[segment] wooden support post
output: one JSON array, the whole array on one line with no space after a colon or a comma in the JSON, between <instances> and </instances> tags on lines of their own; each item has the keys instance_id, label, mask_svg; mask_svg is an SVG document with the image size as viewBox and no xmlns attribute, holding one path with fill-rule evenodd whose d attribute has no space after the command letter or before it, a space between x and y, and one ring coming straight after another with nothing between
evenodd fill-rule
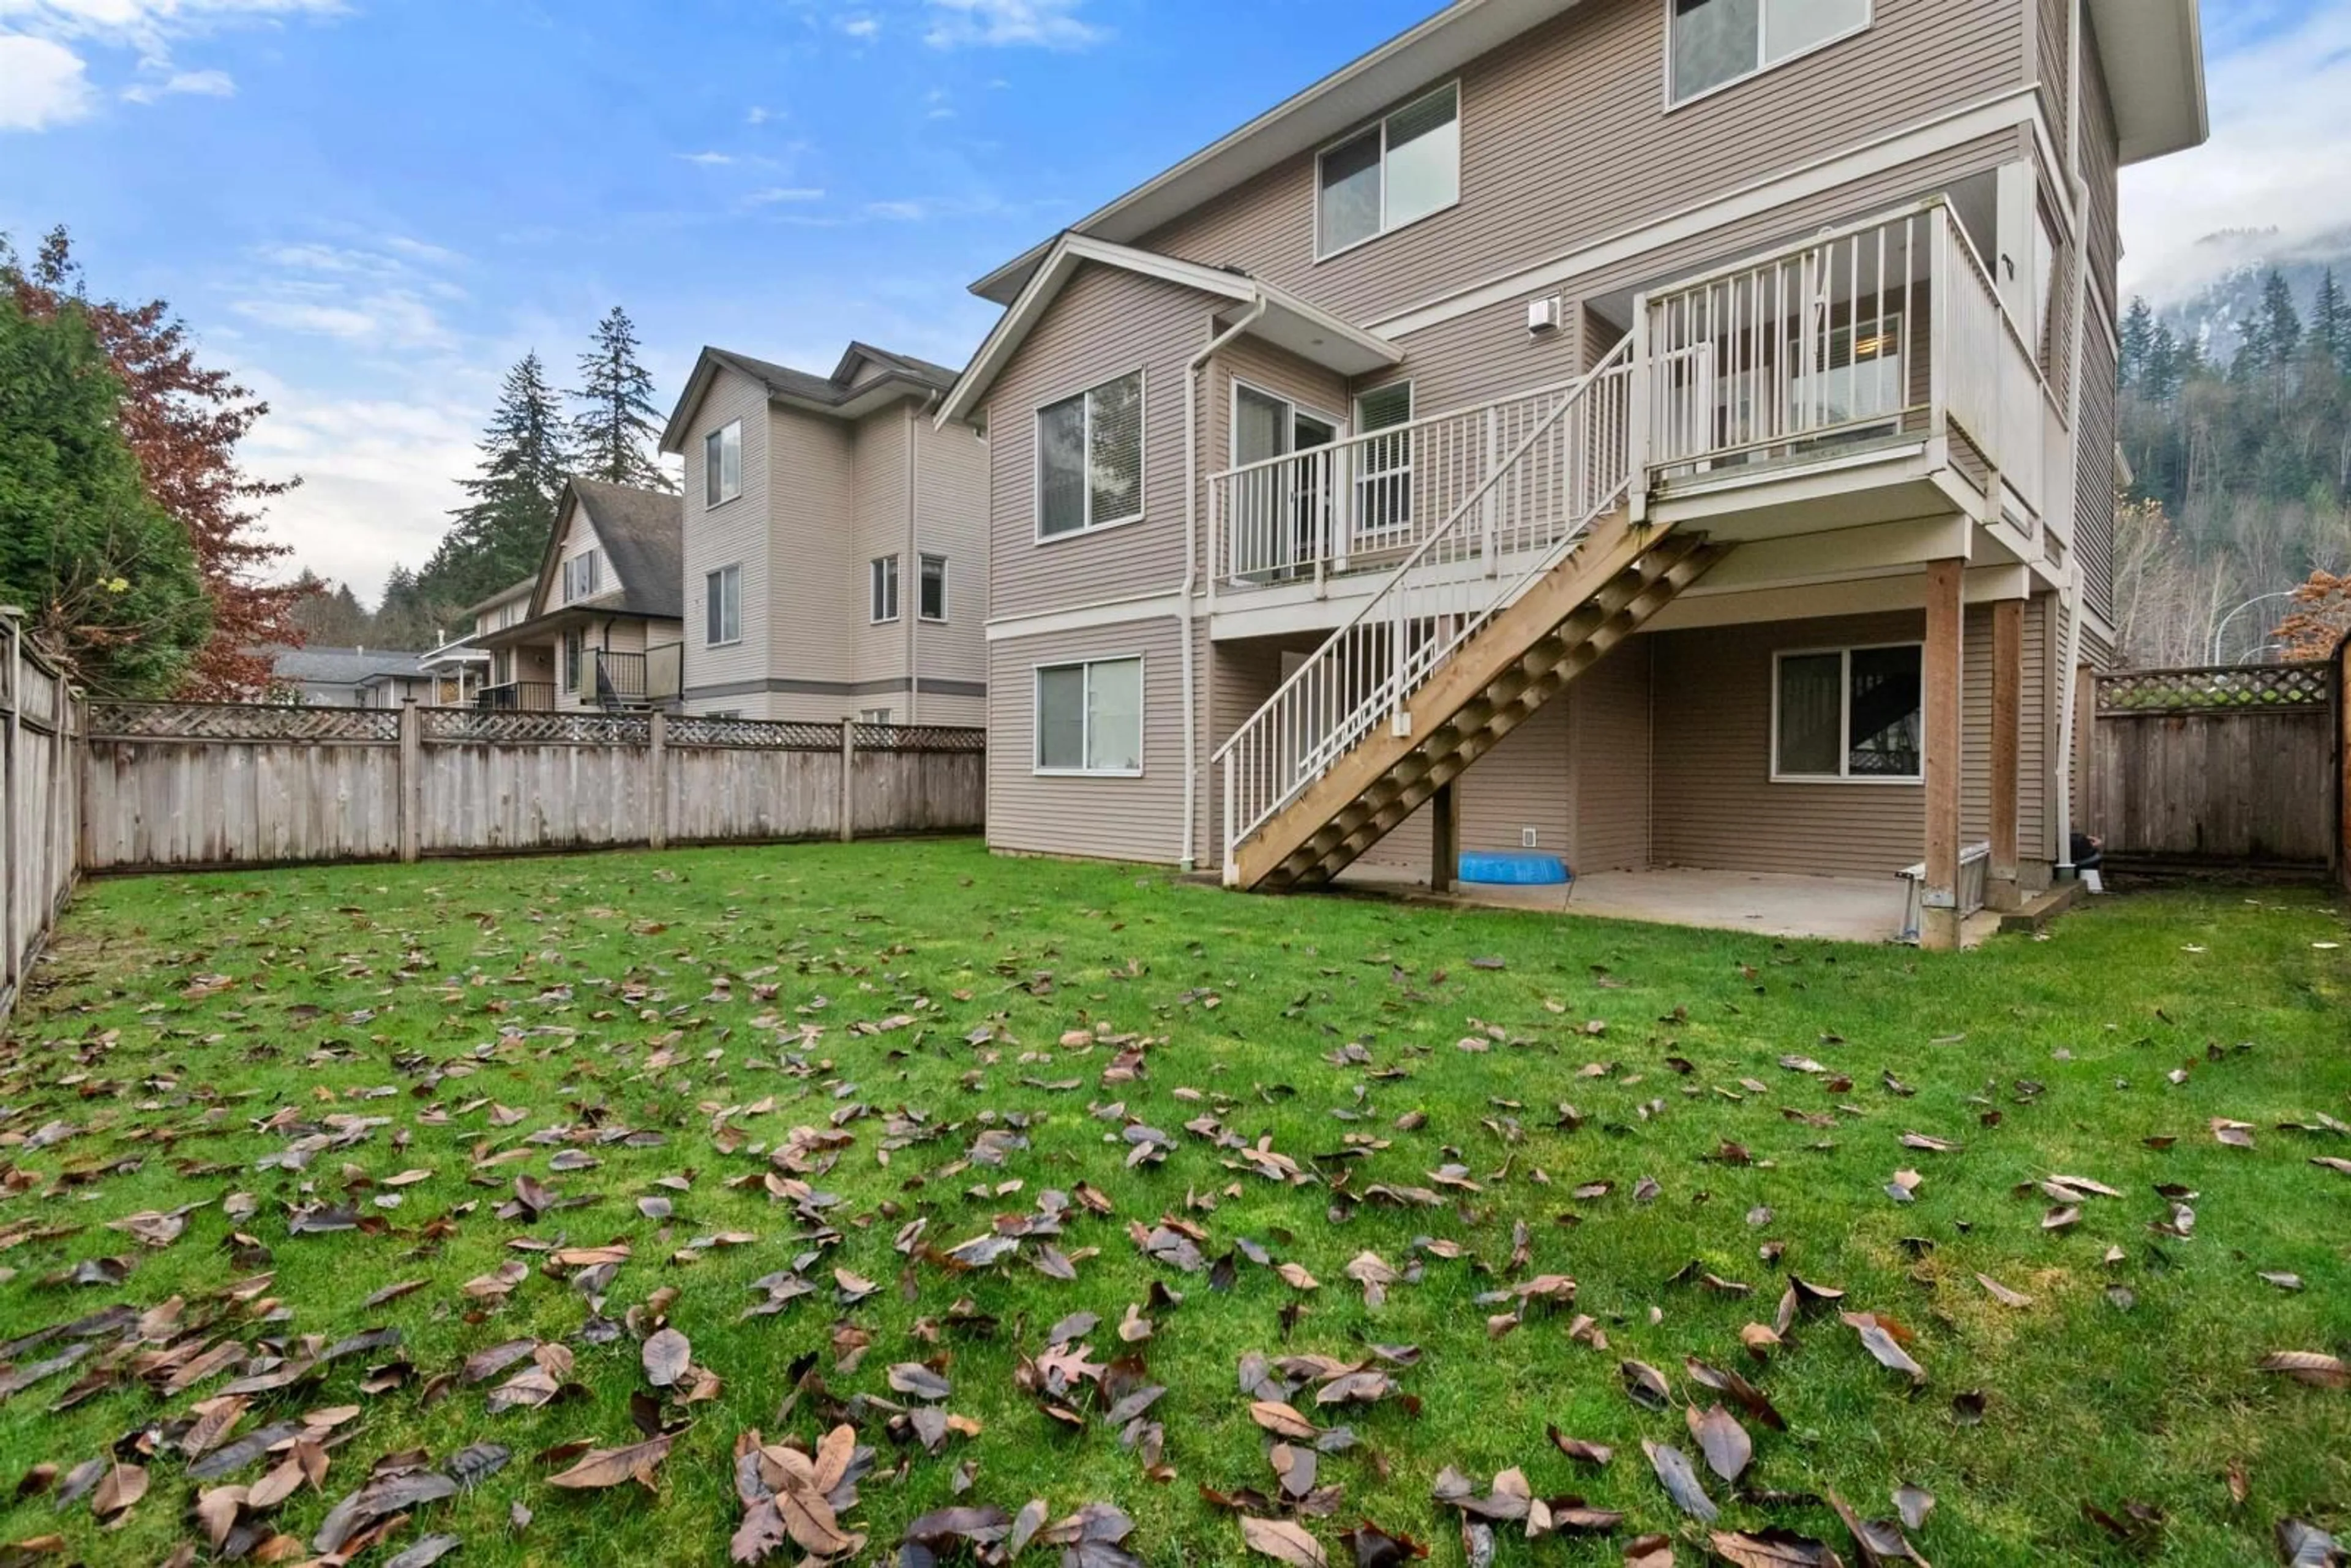
<instances>
[{"instance_id":1,"label":"wooden support post","mask_svg":"<svg viewBox=\"0 0 2351 1568\"><path fill-rule=\"evenodd\" d=\"M1953 558L1931 561L1928 566L1922 681L1924 819L1926 880L1923 894L1922 946L1954 951L1960 946L1961 915L1959 906L1962 641L1964 559Z\"/></svg>"},{"instance_id":2,"label":"wooden support post","mask_svg":"<svg viewBox=\"0 0 2351 1568\"><path fill-rule=\"evenodd\" d=\"M1429 884L1433 893L1445 894L1451 892L1459 873L1459 826L1456 784L1452 780L1437 787L1430 800L1432 829L1432 861Z\"/></svg>"},{"instance_id":3,"label":"wooden support post","mask_svg":"<svg viewBox=\"0 0 2351 1568\"><path fill-rule=\"evenodd\" d=\"M403 699L399 720L399 753L397 773L397 800L399 858L402 863L415 863L421 859L423 775L421 710L413 698Z\"/></svg>"},{"instance_id":4,"label":"wooden support post","mask_svg":"<svg viewBox=\"0 0 2351 1568\"><path fill-rule=\"evenodd\" d=\"M657 707L650 715L648 767L649 847L657 851L666 848L668 835L669 795L667 729L669 715Z\"/></svg>"},{"instance_id":5,"label":"wooden support post","mask_svg":"<svg viewBox=\"0 0 2351 1568\"><path fill-rule=\"evenodd\" d=\"M1992 656L1989 791L1990 862L1987 870L1986 903L1990 908L2004 912L2021 908L2019 815L2023 601L2017 600L1997 601L1992 609Z\"/></svg>"},{"instance_id":6,"label":"wooden support post","mask_svg":"<svg viewBox=\"0 0 2351 1568\"><path fill-rule=\"evenodd\" d=\"M841 720L841 772L839 810L839 840L844 843L854 840L853 802L853 789L856 717L848 715Z\"/></svg>"}]
</instances>

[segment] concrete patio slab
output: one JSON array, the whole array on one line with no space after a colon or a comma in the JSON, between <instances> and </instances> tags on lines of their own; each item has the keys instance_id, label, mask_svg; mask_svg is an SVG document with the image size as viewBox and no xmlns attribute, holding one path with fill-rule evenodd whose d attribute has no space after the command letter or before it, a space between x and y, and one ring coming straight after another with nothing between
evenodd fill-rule
<instances>
[{"instance_id":1,"label":"concrete patio slab","mask_svg":"<svg viewBox=\"0 0 2351 1568\"><path fill-rule=\"evenodd\" d=\"M1905 885L1896 878L1860 879L1673 868L1644 872L1612 872L1583 875L1566 886L1519 887L1461 884L1443 900L1460 904L1596 916L1776 936L1890 944L1900 937L1906 905ZM1359 864L1341 875L1341 888L1432 897L1426 880L1395 867ZM1972 939L1998 925L1971 920Z\"/></svg>"}]
</instances>

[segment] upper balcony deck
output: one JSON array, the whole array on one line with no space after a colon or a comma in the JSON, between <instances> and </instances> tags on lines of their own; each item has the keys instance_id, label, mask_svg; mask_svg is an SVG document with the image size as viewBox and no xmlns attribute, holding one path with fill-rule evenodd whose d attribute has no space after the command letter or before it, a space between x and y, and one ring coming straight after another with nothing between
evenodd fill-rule
<instances>
[{"instance_id":1,"label":"upper balcony deck","mask_svg":"<svg viewBox=\"0 0 2351 1568\"><path fill-rule=\"evenodd\" d=\"M1466 508L1468 543L1450 567L1502 574L1550 547L1577 510L1552 498L1597 470L1625 474L1634 514L1702 528L1717 539L1743 542L1925 517L1968 517L2018 561L2059 558L2066 547L2074 455L2064 407L2043 371L2043 355L2001 295L1951 203L1939 196L1640 293L1630 299L1628 328L1586 398L1614 415L1562 422L1552 417L1583 382L1549 386L1229 469L1208 481L1212 609L1241 635L1259 612L1283 611L1311 624L1316 602L1359 600Z\"/></svg>"}]
</instances>

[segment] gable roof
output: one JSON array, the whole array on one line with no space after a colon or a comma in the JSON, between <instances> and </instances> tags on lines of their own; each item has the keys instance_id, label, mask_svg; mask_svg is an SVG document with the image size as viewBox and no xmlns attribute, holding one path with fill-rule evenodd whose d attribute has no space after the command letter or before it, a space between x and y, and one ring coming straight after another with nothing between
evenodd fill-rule
<instances>
[{"instance_id":1,"label":"gable roof","mask_svg":"<svg viewBox=\"0 0 2351 1568\"><path fill-rule=\"evenodd\" d=\"M462 619L473 619L492 609L514 600L528 596L535 589L538 580L537 575L519 580L474 604L467 606L459 612Z\"/></svg>"},{"instance_id":2,"label":"gable roof","mask_svg":"<svg viewBox=\"0 0 2351 1568\"><path fill-rule=\"evenodd\" d=\"M1230 133L1076 222L1071 232L1121 243L1136 242L1168 222L1292 158L1322 146L1509 40L1568 10L1581 0L1457 0L1435 15L1349 63ZM2208 137L2198 0L2087 0L2120 132L2123 162L2131 163L2197 145ZM1052 241L1036 246L970 285L972 293L1009 306L1050 254Z\"/></svg>"},{"instance_id":3,"label":"gable roof","mask_svg":"<svg viewBox=\"0 0 2351 1568\"><path fill-rule=\"evenodd\" d=\"M682 499L677 496L576 477L568 483L535 582L538 596L552 585L552 574L572 516L584 513L620 583L620 596L600 595L590 602L597 609L654 618L682 619ZM549 604L543 613L565 607Z\"/></svg>"},{"instance_id":4,"label":"gable roof","mask_svg":"<svg viewBox=\"0 0 2351 1568\"><path fill-rule=\"evenodd\" d=\"M1344 376L1365 374L1401 362L1404 350L1281 289L1235 270L1204 265L1072 233L1059 236L1014 303L998 322L938 413L937 423L969 418L1012 356L1071 277L1087 263L1113 267L1225 299L1241 308L1217 311L1222 326L1247 319L1249 333Z\"/></svg>"},{"instance_id":5,"label":"gable roof","mask_svg":"<svg viewBox=\"0 0 2351 1568\"><path fill-rule=\"evenodd\" d=\"M945 393L955 383L958 372L943 366L852 340L831 376L822 376L726 350L705 346L661 436L660 447L663 452L682 454L689 421L721 368L732 369L764 384L770 401L813 413L853 420L901 398ZM860 367L871 363L882 372L858 382Z\"/></svg>"}]
</instances>

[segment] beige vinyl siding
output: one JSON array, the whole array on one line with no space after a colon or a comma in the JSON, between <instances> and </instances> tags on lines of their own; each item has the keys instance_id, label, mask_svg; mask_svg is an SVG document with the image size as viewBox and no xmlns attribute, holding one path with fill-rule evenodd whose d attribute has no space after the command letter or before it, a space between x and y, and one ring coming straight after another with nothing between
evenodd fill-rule
<instances>
[{"instance_id":1,"label":"beige vinyl siding","mask_svg":"<svg viewBox=\"0 0 2351 1568\"><path fill-rule=\"evenodd\" d=\"M988 394L987 418L991 478L989 614L998 619L1177 589L1183 580L1183 382L1185 362L1207 345L1209 313L1221 302L1196 290L1091 264L1081 267L1018 351ZM1144 371L1144 519L1139 522L1040 542L1036 530L1036 409L1138 370Z\"/></svg>"},{"instance_id":2,"label":"beige vinyl siding","mask_svg":"<svg viewBox=\"0 0 2351 1568\"><path fill-rule=\"evenodd\" d=\"M729 368L719 368L686 435L682 520L682 591L684 614L684 685L691 689L764 678L768 666L768 626L758 610L773 580L769 548L771 521L767 507L770 447L765 390L758 382ZM735 645L713 649L705 643L705 577L710 570L738 562L742 570L742 640ZM743 423L743 494L714 509L706 505L704 441L709 433L738 419ZM755 717L768 716L758 700L742 695L686 699L687 712L733 711Z\"/></svg>"},{"instance_id":3,"label":"beige vinyl siding","mask_svg":"<svg viewBox=\"0 0 2351 1568\"><path fill-rule=\"evenodd\" d=\"M1870 178L1861 180L1563 282L1560 288L1571 303L1616 295L1705 270L1728 257L1792 240L1829 225L1866 216L1947 189L1957 181L1994 169L2018 157L2015 137L2003 133L1973 140ZM1525 300L1513 298L1457 317L1400 339L1409 356L1403 366L1357 385L1407 378L1415 382L1416 413L1431 414L1573 378L1615 344L1623 329L1595 314L1584 320L1585 331L1530 335L1525 329Z\"/></svg>"},{"instance_id":4,"label":"beige vinyl siding","mask_svg":"<svg viewBox=\"0 0 2351 1568\"><path fill-rule=\"evenodd\" d=\"M1237 266L1360 320L1704 202L1760 178L2019 84L2025 54L2023 0L1879 0L1868 31L1668 113L1664 110L1665 5L1659 0L1588 0L1472 62L1461 71L1461 176L1458 205L1317 265L1313 256L1315 154L1303 153L1143 239L1145 247L1212 264Z\"/></svg>"},{"instance_id":5,"label":"beige vinyl siding","mask_svg":"<svg viewBox=\"0 0 2351 1568\"><path fill-rule=\"evenodd\" d=\"M1656 864L1827 875L1888 876L1923 854L1923 789L1912 784L1774 784L1770 779L1774 651L1916 640L1923 634L1923 615L1904 613L1775 622L1655 634L1653 858Z\"/></svg>"},{"instance_id":6,"label":"beige vinyl siding","mask_svg":"<svg viewBox=\"0 0 2351 1568\"><path fill-rule=\"evenodd\" d=\"M852 537L847 555L847 592L842 596L848 612L841 629L852 651L850 677L861 684L877 679L903 679L907 670L907 625L914 612L913 562L908 559L907 415L904 407L891 407L857 422L853 435L854 517ZM899 559L899 617L881 625L872 622L871 561L885 555ZM881 706L879 699L860 706Z\"/></svg>"},{"instance_id":7,"label":"beige vinyl siding","mask_svg":"<svg viewBox=\"0 0 2351 1568\"><path fill-rule=\"evenodd\" d=\"M2110 303L2115 301L2119 249L2118 131L2103 68L2087 68L2083 73L2082 175L2088 187L2088 224L2091 285ZM2095 34L2085 34L2090 49L2096 49ZM2085 56L2085 66L2100 57L2094 53Z\"/></svg>"},{"instance_id":8,"label":"beige vinyl siding","mask_svg":"<svg viewBox=\"0 0 2351 1568\"><path fill-rule=\"evenodd\" d=\"M921 622L916 627L917 668L925 684L942 680L978 685L987 680L987 653L985 638L989 602L987 571L988 448L986 443L962 424L935 429L927 414L918 412L914 427L916 459L916 504L922 552L945 555L948 561L948 618L946 623ZM920 718L925 723L978 724L985 720L985 698L925 693L920 700ZM911 577L906 603L910 612L919 612L919 570Z\"/></svg>"},{"instance_id":9,"label":"beige vinyl siding","mask_svg":"<svg viewBox=\"0 0 2351 1568\"><path fill-rule=\"evenodd\" d=\"M1621 870L1645 870L1649 863L1651 768L1651 637L1634 637L1613 651L1569 687L1570 744L1576 818L1572 866L1578 874Z\"/></svg>"},{"instance_id":10,"label":"beige vinyl siding","mask_svg":"<svg viewBox=\"0 0 2351 1568\"><path fill-rule=\"evenodd\" d=\"M2105 330L2094 324L2084 340L2083 384L2080 400L2074 549L2084 577L2088 603L2096 613L2110 620L2114 616L2113 507L2114 452L2118 423L2117 364Z\"/></svg>"},{"instance_id":11,"label":"beige vinyl siding","mask_svg":"<svg viewBox=\"0 0 2351 1568\"><path fill-rule=\"evenodd\" d=\"M1970 844L1986 840L1990 831L1990 758L1991 717L1992 612L1987 605L1969 609L1963 626L1961 816L1962 843ZM2043 725L2050 695L2043 674L2046 659L2043 614L2047 600L2028 601L2023 609L2019 758L2019 844L2024 860L2046 859L2043 852L2045 795L2042 769L2046 749Z\"/></svg>"},{"instance_id":12,"label":"beige vinyl siding","mask_svg":"<svg viewBox=\"0 0 2351 1568\"><path fill-rule=\"evenodd\" d=\"M2032 0L2035 17L2032 79L2040 84L2044 111L2048 117L2056 146L2066 147L2070 130L2067 115L2070 98L2069 13L2081 0Z\"/></svg>"},{"instance_id":13,"label":"beige vinyl siding","mask_svg":"<svg viewBox=\"0 0 2351 1568\"><path fill-rule=\"evenodd\" d=\"M990 645L987 841L995 850L1172 864L1180 859L1182 790L1182 696L1178 625L1161 618L1074 632L999 640ZM1144 658L1144 769L1141 777L1038 777L1034 770L1034 671L1041 665L1137 656Z\"/></svg>"},{"instance_id":14,"label":"beige vinyl siding","mask_svg":"<svg viewBox=\"0 0 2351 1568\"><path fill-rule=\"evenodd\" d=\"M769 409L771 464L767 497L774 570L765 593L755 597L746 583L745 621L757 617L764 623L768 654L765 675L771 679L845 683L852 679L857 642L844 632L844 609L862 624L864 602L862 557L852 566L856 484L852 429L836 420L777 406ZM862 706L832 699L838 712Z\"/></svg>"}]
</instances>

